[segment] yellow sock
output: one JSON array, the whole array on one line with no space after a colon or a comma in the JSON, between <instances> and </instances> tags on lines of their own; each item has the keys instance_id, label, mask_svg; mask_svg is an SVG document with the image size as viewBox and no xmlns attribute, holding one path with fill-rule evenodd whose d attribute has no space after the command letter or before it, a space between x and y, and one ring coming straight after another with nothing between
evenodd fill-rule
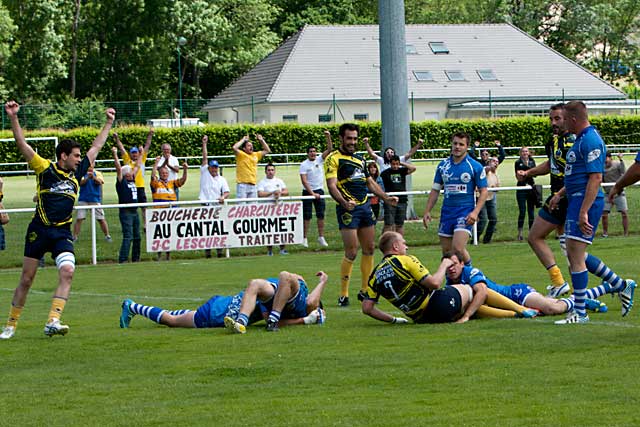
<instances>
[{"instance_id":1,"label":"yellow sock","mask_svg":"<svg viewBox=\"0 0 640 427\"><path fill-rule=\"evenodd\" d=\"M12 326L15 328L20 317L23 307L19 307L12 305L10 309L10 311L6 326Z\"/></svg>"},{"instance_id":2,"label":"yellow sock","mask_svg":"<svg viewBox=\"0 0 640 427\"><path fill-rule=\"evenodd\" d=\"M341 283L340 296L348 296L349 292L349 288L350 278L352 272L353 266L353 261L345 257L343 257L341 265Z\"/></svg>"},{"instance_id":3,"label":"yellow sock","mask_svg":"<svg viewBox=\"0 0 640 427\"><path fill-rule=\"evenodd\" d=\"M506 310L490 307L486 305L482 305L476 312L476 316L482 318L512 318L516 316L516 314L514 311Z\"/></svg>"},{"instance_id":4,"label":"yellow sock","mask_svg":"<svg viewBox=\"0 0 640 427\"><path fill-rule=\"evenodd\" d=\"M52 300L49 316L49 322L54 319L60 319L66 303L66 299L64 298L54 296Z\"/></svg>"},{"instance_id":5,"label":"yellow sock","mask_svg":"<svg viewBox=\"0 0 640 427\"><path fill-rule=\"evenodd\" d=\"M550 267L547 269L549 274L549 276L553 286L557 287L562 286L565 282L565 281L562 274L560 269L559 268L555 263L554 265Z\"/></svg>"},{"instance_id":6,"label":"yellow sock","mask_svg":"<svg viewBox=\"0 0 640 427\"><path fill-rule=\"evenodd\" d=\"M487 289L488 292L486 302L485 304L495 308L499 308L516 312L517 313L522 313L526 308L516 303L502 295L496 292L491 289Z\"/></svg>"},{"instance_id":7,"label":"yellow sock","mask_svg":"<svg viewBox=\"0 0 640 427\"><path fill-rule=\"evenodd\" d=\"M361 271L361 290L366 290L368 286L369 278L373 270L374 266L374 255L363 255L361 259L360 267Z\"/></svg>"}]
</instances>

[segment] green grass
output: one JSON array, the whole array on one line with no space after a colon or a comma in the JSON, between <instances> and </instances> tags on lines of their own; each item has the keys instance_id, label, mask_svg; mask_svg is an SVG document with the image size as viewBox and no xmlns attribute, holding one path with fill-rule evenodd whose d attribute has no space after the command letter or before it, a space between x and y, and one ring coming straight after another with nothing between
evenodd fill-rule
<instances>
[{"instance_id":1,"label":"green grass","mask_svg":"<svg viewBox=\"0 0 640 427\"><path fill-rule=\"evenodd\" d=\"M466 324L391 326L363 316L355 304L346 309L335 308L341 252L305 252L283 257L255 256L117 265L79 266L72 294L63 318L72 328L67 337L44 338L42 330L57 277L54 267L39 271L14 340L0 343L2 366L0 425L84 425L155 425L162 424L240 426L267 424L277 426L387 426L432 425L513 426L639 425L638 361L640 316L637 310L621 320L619 300L603 299L610 307L609 313L592 315L590 325L555 326L551 317L531 320L477 320ZM315 284L314 272L323 268L331 277L324 297L329 321L323 326L295 326L272 335L256 324L243 336L227 334L224 329L194 330L165 328L137 316L128 330L117 328L121 299L128 297L165 308L194 308L213 294L234 294L251 278L275 275L284 268L306 275L310 284ZM500 283L527 281L542 291L549 278L524 242L470 248L476 265ZM637 275L636 261L629 248L638 247L639 237L598 240L592 249L623 276ZM1 269L0 310L7 310L20 270ZM439 258L438 247L413 248L412 252L434 270ZM359 283L359 270L356 265L351 289L354 296ZM384 301L380 308L398 312Z\"/></svg>"}]
</instances>

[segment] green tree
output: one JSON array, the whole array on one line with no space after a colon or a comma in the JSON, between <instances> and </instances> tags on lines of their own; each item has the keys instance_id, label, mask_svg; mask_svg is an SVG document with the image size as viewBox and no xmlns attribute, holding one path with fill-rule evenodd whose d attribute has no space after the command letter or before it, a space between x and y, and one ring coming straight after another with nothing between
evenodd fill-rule
<instances>
[{"instance_id":1,"label":"green tree","mask_svg":"<svg viewBox=\"0 0 640 427\"><path fill-rule=\"evenodd\" d=\"M64 0L5 0L5 5L13 22L17 27L13 39L13 51L5 69L5 74L10 94L17 99L42 99L47 96L49 86L58 79L63 78L67 75L67 67L64 61L63 49L65 40L65 35L62 29L67 21L64 6Z\"/></svg>"},{"instance_id":2,"label":"green tree","mask_svg":"<svg viewBox=\"0 0 640 427\"><path fill-rule=\"evenodd\" d=\"M17 27L14 25L7 9L0 3L0 70L4 70L11 54L10 42ZM6 99L8 93L3 74L0 71L0 99Z\"/></svg>"}]
</instances>

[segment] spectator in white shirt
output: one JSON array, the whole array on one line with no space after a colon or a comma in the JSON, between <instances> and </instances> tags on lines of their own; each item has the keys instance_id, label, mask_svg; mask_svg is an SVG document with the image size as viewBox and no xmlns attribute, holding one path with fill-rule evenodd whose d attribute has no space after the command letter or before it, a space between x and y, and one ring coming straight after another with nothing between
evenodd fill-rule
<instances>
[{"instance_id":1,"label":"spectator in white shirt","mask_svg":"<svg viewBox=\"0 0 640 427\"><path fill-rule=\"evenodd\" d=\"M263 197L272 199L276 201L282 196L288 196L289 193L285 183L280 179L275 177L276 170L274 165L272 163L268 163L265 167L265 177L257 185L257 189L258 197ZM280 245L280 255L288 255L284 245ZM269 256L273 256L272 246L267 246Z\"/></svg>"},{"instance_id":2,"label":"spectator in white shirt","mask_svg":"<svg viewBox=\"0 0 640 427\"><path fill-rule=\"evenodd\" d=\"M325 194L323 187L325 179L324 174L323 161L333 149L330 132L326 130L324 132L327 143L327 148L319 157L316 146L312 145L307 148L307 159L300 164L299 174L303 188L302 193L303 196L313 196L315 199L303 199L303 218L304 222L303 233L303 246L308 248L308 240L307 235L314 208L315 207L318 231L318 241L321 247L328 247L324 234L325 201L321 196Z\"/></svg>"},{"instance_id":3,"label":"spectator in white shirt","mask_svg":"<svg viewBox=\"0 0 640 427\"><path fill-rule=\"evenodd\" d=\"M230 195L230 190L226 179L220 175L219 164L215 158L209 161L207 148L208 136L204 135L202 139L202 163L200 169L200 187L199 200L207 202L206 204L210 204L216 201L221 204ZM207 258L211 258L211 250L206 248L205 253ZM219 258L223 256L222 250L217 248L217 257Z\"/></svg>"},{"instance_id":4,"label":"spectator in white shirt","mask_svg":"<svg viewBox=\"0 0 640 427\"><path fill-rule=\"evenodd\" d=\"M180 171L180 165L179 161L176 157L171 154L172 149L170 144L164 143L161 147L162 152L161 161L158 167L158 170L165 166L168 168L169 174L168 181L174 180L178 180L180 178L178 174ZM177 200L179 200L179 190L177 187L175 190Z\"/></svg>"}]
</instances>

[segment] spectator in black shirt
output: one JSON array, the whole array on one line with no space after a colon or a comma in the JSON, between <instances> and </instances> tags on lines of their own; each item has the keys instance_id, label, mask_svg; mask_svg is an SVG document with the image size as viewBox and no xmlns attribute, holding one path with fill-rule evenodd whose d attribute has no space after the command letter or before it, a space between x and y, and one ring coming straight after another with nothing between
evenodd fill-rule
<instances>
[{"instance_id":1,"label":"spectator in black shirt","mask_svg":"<svg viewBox=\"0 0 640 427\"><path fill-rule=\"evenodd\" d=\"M384 184L385 191L389 193L406 191L406 176L416 172L416 167L407 163L401 163L399 156L393 155L390 161L390 167L382 172L380 176ZM403 226L406 216L408 196L404 195L398 195L399 200L396 206L391 206L385 205L384 214L384 226L383 233L389 231L395 231L403 236Z\"/></svg>"},{"instance_id":2,"label":"spectator in black shirt","mask_svg":"<svg viewBox=\"0 0 640 427\"><path fill-rule=\"evenodd\" d=\"M535 197L533 191L529 189L516 190L516 197L519 211L518 220L518 240L523 240L523 228L525 216L525 208L528 216L528 228L531 228L534 220L534 213ZM520 157L515 163L515 173L517 181L517 186L532 186L535 184L533 177L528 177L524 178L518 171L525 171L534 168L536 165L534 160L530 157L530 153L528 147L522 147L520 150Z\"/></svg>"}]
</instances>

